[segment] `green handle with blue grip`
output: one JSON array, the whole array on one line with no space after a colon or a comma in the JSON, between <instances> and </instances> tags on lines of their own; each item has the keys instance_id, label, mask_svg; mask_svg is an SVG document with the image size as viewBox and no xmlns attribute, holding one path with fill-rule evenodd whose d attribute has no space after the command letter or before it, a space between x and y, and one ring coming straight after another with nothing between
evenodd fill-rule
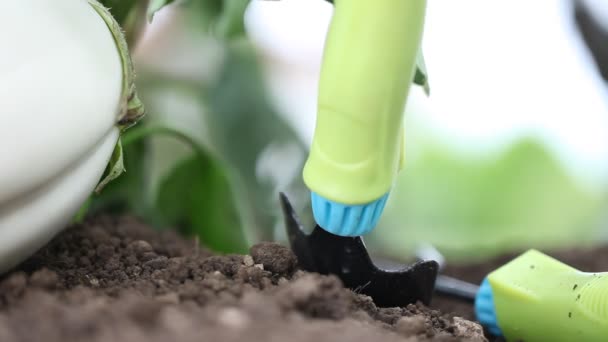
<instances>
[{"instance_id":1,"label":"green handle with blue grip","mask_svg":"<svg viewBox=\"0 0 608 342\"><path fill-rule=\"evenodd\" d=\"M579 341L593 342L608 341L608 273L592 273L582 272L544 254L535 250L530 250L488 275L482 284L476 298L475 309L478 320L493 334L503 336L508 342L515 341L537 342L550 341L554 342Z\"/></svg>"},{"instance_id":2,"label":"green handle with blue grip","mask_svg":"<svg viewBox=\"0 0 608 342\"><path fill-rule=\"evenodd\" d=\"M303 171L304 181L312 193L313 214L319 226L331 233L342 236L359 236L369 233L377 224L397 175L404 163L404 146L403 117L406 101L416 70L416 63L422 38L427 0L383 0L367 1L337 0L325 46L319 88L317 120L310 154Z\"/></svg>"},{"instance_id":3,"label":"green handle with blue grip","mask_svg":"<svg viewBox=\"0 0 608 342\"><path fill-rule=\"evenodd\" d=\"M304 181L312 193L313 214L319 226L333 234L343 236L359 236L369 233L376 226L396 177L404 162L403 114L406 100L416 71L416 62L422 37L427 0L381 0L371 1L337 0L325 47L319 89L317 121L311 151L304 169ZM531 250L488 275L480 287L475 299L475 310L479 321L493 334L503 336L509 341L608 341L608 275L603 273L587 273L579 271L537 251Z\"/></svg>"}]
</instances>

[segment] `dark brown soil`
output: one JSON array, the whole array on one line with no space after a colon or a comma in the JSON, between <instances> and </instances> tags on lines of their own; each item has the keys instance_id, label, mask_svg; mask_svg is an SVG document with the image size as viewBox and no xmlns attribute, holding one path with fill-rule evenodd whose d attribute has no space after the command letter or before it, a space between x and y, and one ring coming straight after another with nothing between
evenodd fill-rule
<instances>
[{"instance_id":1,"label":"dark brown soil","mask_svg":"<svg viewBox=\"0 0 608 342\"><path fill-rule=\"evenodd\" d=\"M337 278L298 271L295 258L286 247L270 243L260 244L251 248L250 255L216 256L171 232L154 231L132 218L100 217L70 228L14 271L0 278L0 341L44 341L53 342L82 341L146 341L316 341L366 341L486 341L478 324L457 317L447 316L418 304L402 308L377 308L370 298L345 289Z\"/></svg>"}]
</instances>

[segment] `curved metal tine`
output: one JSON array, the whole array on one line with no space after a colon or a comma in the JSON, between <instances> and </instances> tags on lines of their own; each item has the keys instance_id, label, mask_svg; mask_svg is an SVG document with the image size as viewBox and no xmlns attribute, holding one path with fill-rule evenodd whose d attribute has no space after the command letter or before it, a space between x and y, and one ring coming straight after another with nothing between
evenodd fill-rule
<instances>
[{"instance_id":1,"label":"curved metal tine","mask_svg":"<svg viewBox=\"0 0 608 342\"><path fill-rule=\"evenodd\" d=\"M290 241L299 239L307 237L303 230L297 214L285 194L281 192L279 195L280 197L280 201L285 220L286 225L288 234Z\"/></svg>"},{"instance_id":2,"label":"curved metal tine","mask_svg":"<svg viewBox=\"0 0 608 342\"><path fill-rule=\"evenodd\" d=\"M370 256L361 237L341 237L327 232L317 225L311 234L307 235L303 232L296 214L285 195L281 194L281 200L291 247L297 257L301 267L306 270L320 273L337 275L347 287L372 297L378 306L403 306L419 301L428 304L432 295L439 265L434 261L422 261L410 266L390 271L383 270L377 267Z\"/></svg>"},{"instance_id":3,"label":"curved metal tine","mask_svg":"<svg viewBox=\"0 0 608 342\"><path fill-rule=\"evenodd\" d=\"M327 232L317 225L309 235L304 232L293 207L285 194L281 193L280 199L284 214L287 232L292 249L298 258L304 261L301 266L308 270L323 273L328 273L341 274L343 270L347 270L359 273L362 269L367 273L380 271L374 264L368 253L363 241L360 237L341 237Z\"/></svg>"},{"instance_id":4,"label":"curved metal tine","mask_svg":"<svg viewBox=\"0 0 608 342\"><path fill-rule=\"evenodd\" d=\"M397 269L389 271L378 268L370 256L361 237L342 237L331 234L317 226L309 238L309 244L315 265L318 272L328 274L335 274L343 281L344 285L358 292L368 295L373 298L376 305L385 307L403 306L420 301L428 305L433 293L438 267L437 263L433 261L424 261Z\"/></svg>"},{"instance_id":5,"label":"curved metal tine","mask_svg":"<svg viewBox=\"0 0 608 342\"><path fill-rule=\"evenodd\" d=\"M309 242L308 236L304 232L298 217L293 207L284 193L280 193L280 200L284 217L287 234L291 248L298 260L300 267L308 271L316 272L317 270Z\"/></svg>"}]
</instances>

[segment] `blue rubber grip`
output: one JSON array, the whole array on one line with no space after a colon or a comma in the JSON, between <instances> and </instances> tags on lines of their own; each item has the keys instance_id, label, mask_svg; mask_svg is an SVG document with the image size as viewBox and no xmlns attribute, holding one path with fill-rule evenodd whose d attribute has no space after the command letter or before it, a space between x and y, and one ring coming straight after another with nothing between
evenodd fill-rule
<instances>
[{"instance_id":1,"label":"blue rubber grip","mask_svg":"<svg viewBox=\"0 0 608 342\"><path fill-rule=\"evenodd\" d=\"M475 313L479 322L492 334L496 336L502 336L502 332L498 325L497 314L495 308L493 295L491 286L486 277L482 283L477 294L475 301Z\"/></svg>"},{"instance_id":2,"label":"blue rubber grip","mask_svg":"<svg viewBox=\"0 0 608 342\"><path fill-rule=\"evenodd\" d=\"M371 232L376 227L384 209L389 193L374 201L363 205L346 205L329 200L312 191L311 196L313 213L315 220L320 227L333 234L341 236L361 236Z\"/></svg>"}]
</instances>

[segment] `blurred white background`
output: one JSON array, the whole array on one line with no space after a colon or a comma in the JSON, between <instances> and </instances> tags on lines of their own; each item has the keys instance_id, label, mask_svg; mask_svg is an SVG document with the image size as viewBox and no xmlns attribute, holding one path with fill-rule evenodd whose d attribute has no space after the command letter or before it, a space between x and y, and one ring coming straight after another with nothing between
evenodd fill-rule
<instances>
[{"instance_id":1,"label":"blurred white background","mask_svg":"<svg viewBox=\"0 0 608 342\"><path fill-rule=\"evenodd\" d=\"M518 0L489 1L479 0L441 1L429 0L423 45L431 86L431 95L428 99L417 87L411 94L407 110L409 135L412 131L431 132L459 151L470 154L495 153L520 137L532 135L541 139L579 181L591 187L604 186L608 183L608 89L596 72L589 54L580 40L574 26L569 1L542 0L538 1ZM253 0L245 18L249 35L255 42L264 58L269 84L277 104L306 142L310 142L314 130L316 87L324 40L333 8L323 0L287 0L275 1ZM600 16L608 17L608 2L601 0L588 1Z\"/></svg>"}]
</instances>

